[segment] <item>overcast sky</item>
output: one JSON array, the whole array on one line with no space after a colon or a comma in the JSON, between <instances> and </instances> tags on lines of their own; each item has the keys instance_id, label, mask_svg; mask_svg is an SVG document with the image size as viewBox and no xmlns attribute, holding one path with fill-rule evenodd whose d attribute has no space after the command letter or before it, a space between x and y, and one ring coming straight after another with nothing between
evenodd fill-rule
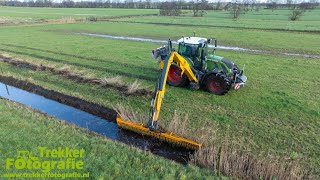
<instances>
[{"instance_id":1,"label":"overcast sky","mask_svg":"<svg viewBox=\"0 0 320 180\"><path fill-rule=\"evenodd\" d=\"M235 0L207 0L210 2L219 2L217 1L224 2L230 2L237 1ZM151 0L151 2L161 2L170 1L168 2L173 1L180 1L178 0ZM288 1L286 0L268 0L271 1L276 1L278 3L283 3ZM293 2L308 2L311 0L293 0ZM261 3L269 1L267 0L248 0L250 1L261 2ZM72 0L76 2L87 1L97 1L95 0ZM110 0L111 2L114 1L114 2L118 1L123 2L127 0ZM61 2L64 0L53 0L51 1L57 2ZM26 2L30 0L18 0L20 1L24 1ZM141 0L134 0L132 1L137 2ZM193 1L191 0L183 0L186 1ZM242 1L244 0L236 0L238 1ZM4 0L0 0L1 1L6 1ZM147 0L143 0L141 1L146 1ZM102 1L106 1L108 0L104 0ZM316 0L319 1L320 1L320 0ZM33 0L35 1L37 0Z\"/></svg>"},{"instance_id":2,"label":"overcast sky","mask_svg":"<svg viewBox=\"0 0 320 180\"><path fill-rule=\"evenodd\" d=\"M236 0L207 0L210 2L219 2L217 1L224 2L231 2ZM153 2L157 2L172 1L179 1L177 0L150 0ZM311 0L294 0L292 1L298 3L303 2L308 2ZM278 3L284 3L288 1L286 0L273 0L271 1L276 1ZM252 1L259 2L264 3L262 2L266 2L269 0L250 0ZM94 0L72 0L75 1L79 2L84 1L96 1ZM57 2L61 2L64 0L53 0L53 1ZM116 0L110 0L111 2L114 1L118 1ZM126 0L121 0L119 1L123 2ZM244 1L242 0L238 0L239 2ZM27 0L20 0L23 1L29 1ZM139 1L141 0L132 0L135 1ZM193 1L191 0L184 0L187 1ZM147 0L143 0L141 1L146 1ZM318 0L317 0L318 2L320 1Z\"/></svg>"},{"instance_id":3,"label":"overcast sky","mask_svg":"<svg viewBox=\"0 0 320 180\"><path fill-rule=\"evenodd\" d=\"M288 1L286 0L248 0L250 1L254 1L258 3L262 3L270 1L276 1L278 3L285 3ZM236 0L209 0L207 1L212 2L219 2L217 1L224 2L232 2ZM178 0L151 0L151 2L157 2L174 1L180 1ZM308 2L311 0L293 0L293 2L297 3L304 2ZM95 0L72 0L76 2L87 1L97 1ZM55 2L61 2L64 0L52 0ZM118 1L118 0L111 0L109 1L114 2ZM26 2L30 0L19 0L21 1L25 1ZM132 1L137 2L141 0L134 0ZM119 0L121 2L127 1L125 0ZM186 1L193 1L191 0L183 0ZM244 1L242 0L237 0L238 1ZM146 1L147 0L143 0L141 1ZM320 0L317 0L318 3ZM102 1L106 1L108 0L104 0ZM3 0L0 0L1 1Z\"/></svg>"}]
</instances>

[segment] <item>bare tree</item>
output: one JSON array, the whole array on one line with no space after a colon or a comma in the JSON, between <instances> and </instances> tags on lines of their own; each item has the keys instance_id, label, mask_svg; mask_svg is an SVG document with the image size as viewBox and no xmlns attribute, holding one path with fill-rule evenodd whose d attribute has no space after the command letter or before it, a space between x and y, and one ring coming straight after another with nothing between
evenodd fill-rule
<instances>
[{"instance_id":1,"label":"bare tree","mask_svg":"<svg viewBox=\"0 0 320 180\"><path fill-rule=\"evenodd\" d=\"M239 3L239 1L237 0L235 1L234 2L230 4L230 12L232 16L233 19L238 19L242 13L243 13L245 8L243 4Z\"/></svg>"},{"instance_id":2,"label":"bare tree","mask_svg":"<svg viewBox=\"0 0 320 180\"><path fill-rule=\"evenodd\" d=\"M272 12L278 7L277 2L277 0L268 0L267 5L266 4L267 8L272 10Z\"/></svg>"},{"instance_id":3,"label":"bare tree","mask_svg":"<svg viewBox=\"0 0 320 180\"><path fill-rule=\"evenodd\" d=\"M161 4L160 9L160 15L165 16L176 16L180 15L181 11L178 7L179 5L175 2L165 2Z\"/></svg>"},{"instance_id":4,"label":"bare tree","mask_svg":"<svg viewBox=\"0 0 320 180\"><path fill-rule=\"evenodd\" d=\"M302 7L296 7L292 9L292 13L290 14L289 18L291 21L295 21L299 19L303 14L305 11L306 10Z\"/></svg>"},{"instance_id":5,"label":"bare tree","mask_svg":"<svg viewBox=\"0 0 320 180\"><path fill-rule=\"evenodd\" d=\"M291 9L293 2L293 0L287 0L286 4L289 10L290 9Z\"/></svg>"},{"instance_id":6,"label":"bare tree","mask_svg":"<svg viewBox=\"0 0 320 180\"><path fill-rule=\"evenodd\" d=\"M209 4L207 0L197 0L192 2L193 6L193 16L196 17L201 16L201 17L206 13L205 10L212 9Z\"/></svg>"},{"instance_id":7,"label":"bare tree","mask_svg":"<svg viewBox=\"0 0 320 180\"><path fill-rule=\"evenodd\" d=\"M223 8L223 6L221 0L220 0L216 3L216 7L215 5L214 10L222 10Z\"/></svg>"}]
</instances>

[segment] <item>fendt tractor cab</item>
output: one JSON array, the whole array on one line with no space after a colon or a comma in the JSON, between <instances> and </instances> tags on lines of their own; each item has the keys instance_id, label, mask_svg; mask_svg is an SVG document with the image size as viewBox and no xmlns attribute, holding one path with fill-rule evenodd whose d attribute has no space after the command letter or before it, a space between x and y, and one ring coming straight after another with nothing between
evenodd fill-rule
<instances>
[{"instance_id":1,"label":"fendt tractor cab","mask_svg":"<svg viewBox=\"0 0 320 180\"><path fill-rule=\"evenodd\" d=\"M188 75L184 74L181 68L181 63L177 63L174 59L171 65L168 73L167 84L174 86L185 86L189 84L193 88L197 88L201 87L206 89L210 92L218 95L222 95L228 92L232 88L239 89L245 85L247 78L243 73L244 71L239 69L237 65L233 62L223 57L215 55L215 51L217 46L217 39L209 39L198 37L183 37L176 42L178 45L178 49L177 53L182 56L185 61L187 62L197 79L195 83ZM167 45L153 50L153 57L156 58L161 57L159 58L163 61L171 55L175 51L172 47L172 43L170 39ZM213 47L213 50L208 49Z\"/></svg>"}]
</instances>

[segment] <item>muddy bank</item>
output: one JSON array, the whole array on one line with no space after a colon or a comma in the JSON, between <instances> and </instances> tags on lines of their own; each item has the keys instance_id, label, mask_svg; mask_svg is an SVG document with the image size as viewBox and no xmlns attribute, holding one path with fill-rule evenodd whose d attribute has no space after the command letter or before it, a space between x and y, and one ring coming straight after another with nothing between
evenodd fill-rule
<instances>
[{"instance_id":1,"label":"muddy bank","mask_svg":"<svg viewBox=\"0 0 320 180\"><path fill-rule=\"evenodd\" d=\"M97 16L96 21L107 21L113 19L128 18L140 17L153 16L158 16L158 14L143 14L141 15L133 15L119 16L115 16L104 18L98 17Z\"/></svg>"},{"instance_id":2,"label":"muddy bank","mask_svg":"<svg viewBox=\"0 0 320 180\"><path fill-rule=\"evenodd\" d=\"M238 47L232 46L223 46L219 45L216 49L228 50L235 51L246 52L250 52L260 54L274 54L288 56L292 56L310 58L320 58L320 54L301 54L297 53L281 52L276 52L264 50L252 49ZM126 40L137 41L146 42L163 43L167 43L167 40L160 40L154 39L142 38L123 36L116 36L104 34L83 33L74 33L76 34L89 36L105 38L113 39ZM216 48L212 45L208 45L209 48L213 49ZM176 41L172 41L173 44L177 44L177 42Z\"/></svg>"},{"instance_id":3,"label":"muddy bank","mask_svg":"<svg viewBox=\"0 0 320 180\"><path fill-rule=\"evenodd\" d=\"M8 26L21 25L30 24L43 23L43 21L41 20L36 20L29 18L0 18L0 26Z\"/></svg>"},{"instance_id":4,"label":"muddy bank","mask_svg":"<svg viewBox=\"0 0 320 180\"><path fill-rule=\"evenodd\" d=\"M83 22L87 22L89 21L85 18L78 18L66 17L62 17L64 18L54 19L36 19L28 18L27 20L21 19L15 19L4 21L0 21L0 26L30 26L44 24L57 24L74 23Z\"/></svg>"},{"instance_id":5,"label":"muddy bank","mask_svg":"<svg viewBox=\"0 0 320 180\"><path fill-rule=\"evenodd\" d=\"M98 78L90 78L82 77L81 75L65 70L61 70L51 67L46 66L41 64L39 65L20 60L9 57L2 55L0 55L0 61L2 61L10 64L17 67L30 69L36 71L42 71L49 72L53 74L63 76L63 77L76 82L83 83L88 83L98 85L105 88L111 88L116 90L127 96L131 95L138 96L150 96L152 93L152 91L147 89L136 89L132 91L130 91L130 87L129 86L117 83L109 83L106 81L102 79Z\"/></svg>"},{"instance_id":6,"label":"muddy bank","mask_svg":"<svg viewBox=\"0 0 320 180\"><path fill-rule=\"evenodd\" d=\"M104 17L100 17L96 15L98 14L92 14L92 16L87 16L91 14L74 14L79 16L83 15L88 17L77 17L67 16L55 19L45 19L39 18L41 19L27 18L11 18L13 19L7 18L0 18L0 26L17 26L30 25L49 24L57 24L76 23L82 22L97 21L109 21L121 18L132 18L137 17L152 16L156 16L159 14L154 14L134 15L118 16Z\"/></svg>"}]
</instances>

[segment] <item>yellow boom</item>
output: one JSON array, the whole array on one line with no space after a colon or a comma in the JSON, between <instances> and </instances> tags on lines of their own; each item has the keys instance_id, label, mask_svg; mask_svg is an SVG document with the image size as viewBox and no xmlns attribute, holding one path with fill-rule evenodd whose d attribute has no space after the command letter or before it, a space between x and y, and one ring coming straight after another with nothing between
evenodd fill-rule
<instances>
[{"instance_id":1,"label":"yellow boom","mask_svg":"<svg viewBox=\"0 0 320 180\"><path fill-rule=\"evenodd\" d=\"M198 81L190 67L187 61L180 55L177 52L173 51L169 57L169 58L165 60L161 60L160 65L161 70L162 68L162 72L157 85L158 86L156 92L154 99L151 101L153 104L153 109L152 122L156 127L156 124L158 121L159 116L162 103L162 99L164 98L166 83L169 70L171 65L173 61L180 67L181 71L181 76L184 74L188 77L190 81L197 82L199 82ZM161 64L163 64L163 68L162 66ZM153 128L156 129L156 128L157 127Z\"/></svg>"},{"instance_id":2,"label":"yellow boom","mask_svg":"<svg viewBox=\"0 0 320 180\"><path fill-rule=\"evenodd\" d=\"M161 60L160 63L161 74L156 86L155 90L154 95L151 101L151 112L152 112L150 120L146 126L142 124L130 122L122 119L119 113L116 120L119 127L149 136L154 137L167 142L176 144L191 149L197 150L202 146L201 144L183 137L177 135L171 132L162 132L157 130L157 126L163 98L164 98L166 83L169 70L173 61L180 67L181 71L181 77L184 73L191 82L198 82L198 81L187 61L180 55L174 51L167 55L165 60Z\"/></svg>"}]
</instances>

